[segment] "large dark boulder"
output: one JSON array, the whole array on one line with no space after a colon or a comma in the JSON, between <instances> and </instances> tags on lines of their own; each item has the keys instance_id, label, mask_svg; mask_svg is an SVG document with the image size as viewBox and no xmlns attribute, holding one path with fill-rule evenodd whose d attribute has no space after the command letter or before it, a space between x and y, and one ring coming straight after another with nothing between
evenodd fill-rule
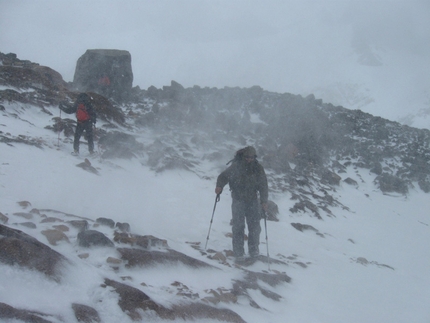
<instances>
[{"instance_id":1,"label":"large dark boulder","mask_svg":"<svg viewBox=\"0 0 430 323\"><path fill-rule=\"evenodd\" d=\"M94 230L85 230L87 231L82 231L78 233L77 238L79 246L84 247L100 246L103 247L114 247L114 243L107 237L102 233L98 231Z\"/></svg>"},{"instance_id":2,"label":"large dark boulder","mask_svg":"<svg viewBox=\"0 0 430 323\"><path fill-rule=\"evenodd\" d=\"M87 51L80 57L77 62L73 83L74 88L78 91L85 92L96 92L108 98L111 98L119 102L123 102L129 98L133 80L133 76L131 64L131 56L129 52L124 50L104 49L92 49Z\"/></svg>"},{"instance_id":3,"label":"large dark boulder","mask_svg":"<svg viewBox=\"0 0 430 323\"><path fill-rule=\"evenodd\" d=\"M52 278L57 279L59 278L58 265L66 260L66 258L46 245L21 231L2 225L0 225L0 262L10 265L16 265L36 270L43 273Z\"/></svg>"}]
</instances>

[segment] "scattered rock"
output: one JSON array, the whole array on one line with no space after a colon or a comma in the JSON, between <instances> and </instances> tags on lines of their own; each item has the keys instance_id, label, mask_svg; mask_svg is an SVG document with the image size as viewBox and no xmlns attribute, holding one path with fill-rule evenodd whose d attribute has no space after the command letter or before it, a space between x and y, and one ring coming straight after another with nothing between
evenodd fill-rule
<instances>
[{"instance_id":1,"label":"scattered rock","mask_svg":"<svg viewBox=\"0 0 430 323\"><path fill-rule=\"evenodd\" d=\"M116 222L111 219L101 217L96 219L96 223L107 226L111 228L114 228L115 224L115 223Z\"/></svg>"},{"instance_id":2,"label":"scattered rock","mask_svg":"<svg viewBox=\"0 0 430 323\"><path fill-rule=\"evenodd\" d=\"M124 243L129 244L133 246L135 245L146 249L157 248L168 248L167 240L158 238L151 235L147 235L143 236L140 235L130 234L126 232L120 232L114 231L114 241L118 243Z\"/></svg>"},{"instance_id":3,"label":"scattered rock","mask_svg":"<svg viewBox=\"0 0 430 323\"><path fill-rule=\"evenodd\" d=\"M299 231L303 232L304 231L309 230L317 232L319 231L313 227L313 226L305 224L297 223L291 223L292 226Z\"/></svg>"},{"instance_id":4,"label":"scattered rock","mask_svg":"<svg viewBox=\"0 0 430 323\"><path fill-rule=\"evenodd\" d=\"M154 250L150 251L142 249L130 248L117 248L118 251L121 255L121 259L127 262L127 267L142 266L151 266L157 264L169 263L174 264L182 263L183 264L193 268L214 268L206 263L176 251L169 249L162 251Z\"/></svg>"},{"instance_id":5,"label":"scattered rock","mask_svg":"<svg viewBox=\"0 0 430 323\"><path fill-rule=\"evenodd\" d=\"M173 305L169 308L167 308L154 302L149 296L142 291L131 286L108 279L105 279L105 284L113 288L120 295L118 304L124 312L128 314L132 320L144 320L143 314L148 311L155 312L160 319L168 320L181 319L186 321L200 319L209 319L235 323L245 323L245 321L236 313L228 309L221 309L198 303L194 303L186 305Z\"/></svg>"},{"instance_id":6,"label":"scattered rock","mask_svg":"<svg viewBox=\"0 0 430 323\"><path fill-rule=\"evenodd\" d=\"M76 166L81 168L89 172L94 174L99 175L99 173L97 169L92 166L90 161L86 158L85 158L84 162L77 164Z\"/></svg>"},{"instance_id":7,"label":"scattered rock","mask_svg":"<svg viewBox=\"0 0 430 323\"><path fill-rule=\"evenodd\" d=\"M46 236L47 239L50 244L55 246L58 242L63 241L65 241L69 243L69 240L67 236L62 231L55 229L49 229L47 230L43 230L41 233Z\"/></svg>"},{"instance_id":8,"label":"scattered rock","mask_svg":"<svg viewBox=\"0 0 430 323\"><path fill-rule=\"evenodd\" d=\"M73 220L66 222L68 223L72 226L76 228L80 231L84 231L88 229L89 226L87 221L85 220Z\"/></svg>"},{"instance_id":9,"label":"scattered rock","mask_svg":"<svg viewBox=\"0 0 430 323\"><path fill-rule=\"evenodd\" d=\"M32 229L36 229L37 227L35 223L31 222L20 222L22 223L18 223L18 225L27 227L28 228Z\"/></svg>"},{"instance_id":10,"label":"scattered rock","mask_svg":"<svg viewBox=\"0 0 430 323\"><path fill-rule=\"evenodd\" d=\"M350 185L354 186L358 186L358 185L357 181L353 180L353 179L349 177L345 179L344 182Z\"/></svg>"},{"instance_id":11,"label":"scattered rock","mask_svg":"<svg viewBox=\"0 0 430 323\"><path fill-rule=\"evenodd\" d=\"M116 265L121 264L122 260L117 258L112 257L108 257L106 260L106 262L110 264L114 264Z\"/></svg>"},{"instance_id":12,"label":"scattered rock","mask_svg":"<svg viewBox=\"0 0 430 323\"><path fill-rule=\"evenodd\" d=\"M122 223L118 222L115 225L116 229L117 227L119 231L124 232L130 232L130 224L126 223Z\"/></svg>"},{"instance_id":13,"label":"scattered rock","mask_svg":"<svg viewBox=\"0 0 430 323\"><path fill-rule=\"evenodd\" d=\"M2 213L0 211L0 222L4 224L5 224L7 223L9 218Z\"/></svg>"},{"instance_id":14,"label":"scattered rock","mask_svg":"<svg viewBox=\"0 0 430 323\"><path fill-rule=\"evenodd\" d=\"M28 209L26 208L31 207L31 203L27 201L21 201L16 203L18 203L18 205L19 205L24 209Z\"/></svg>"},{"instance_id":15,"label":"scattered rock","mask_svg":"<svg viewBox=\"0 0 430 323\"><path fill-rule=\"evenodd\" d=\"M277 217L279 213L279 211L278 207L276 203L270 200L268 200L267 205L267 213L266 211L267 216L267 220L271 221L275 221L276 222L280 220Z\"/></svg>"},{"instance_id":16,"label":"scattered rock","mask_svg":"<svg viewBox=\"0 0 430 323\"><path fill-rule=\"evenodd\" d=\"M31 213L19 212L15 212L17 213L13 213L13 215L25 218L25 219L29 220L33 218L33 214Z\"/></svg>"},{"instance_id":17,"label":"scattered rock","mask_svg":"<svg viewBox=\"0 0 430 323\"><path fill-rule=\"evenodd\" d=\"M58 230L64 232L68 232L70 230L68 226L64 225L54 225L53 227Z\"/></svg>"}]
</instances>

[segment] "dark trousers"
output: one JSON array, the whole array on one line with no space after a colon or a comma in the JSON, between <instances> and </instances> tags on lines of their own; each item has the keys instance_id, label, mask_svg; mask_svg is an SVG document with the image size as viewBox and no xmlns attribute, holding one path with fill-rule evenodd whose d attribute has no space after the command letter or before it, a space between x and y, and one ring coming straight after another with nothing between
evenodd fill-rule
<instances>
[{"instance_id":1,"label":"dark trousers","mask_svg":"<svg viewBox=\"0 0 430 323\"><path fill-rule=\"evenodd\" d=\"M88 146L89 152L93 152L94 150L93 135L93 127L91 122L90 121L87 121L83 122L77 122L77 126L75 131L74 140L74 144L73 146L75 151L79 151L79 141L84 131L86 132L86 137L88 142Z\"/></svg>"},{"instance_id":2,"label":"dark trousers","mask_svg":"<svg viewBox=\"0 0 430 323\"><path fill-rule=\"evenodd\" d=\"M261 218L259 210L259 205L258 200L244 201L240 201L236 199L233 199L232 206L232 231L233 237L232 239L234 256L239 257L244 255L244 243L245 225L245 221L248 228L248 249L249 255L254 256L259 255L259 245L261 229L260 222Z\"/></svg>"}]
</instances>

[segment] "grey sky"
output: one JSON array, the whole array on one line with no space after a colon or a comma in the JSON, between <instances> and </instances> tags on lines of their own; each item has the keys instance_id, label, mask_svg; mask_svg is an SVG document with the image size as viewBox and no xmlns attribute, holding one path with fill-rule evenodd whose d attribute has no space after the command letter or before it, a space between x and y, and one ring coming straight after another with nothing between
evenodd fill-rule
<instances>
[{"instance_id":1,"label":"grey sky","mask_svg":"<svg viewBox=\"0 0 430 323\"><path fill-rule=\"evenodd\" d=\"M430 84L430 0L269 0L265 1L197 0L138 0L94 0L90 1L78 0L0 0L0 52L15 52L20 59L28 59L53 68L61 73L66 81L72 81L77 59L88 49L103 48L129 50L132 56L134 84L143 87L169 85L172 79L187 87L195 85L221 88L225 86L248 87L258 85L269 91L302 94L316 93L326 100L336 100L335 95L345 95L345 89L338 89L339 82L350 84L350 90L356 93L346 98L337 98L340 103L350 102L352 108L358 108L393 119L403 113L399 100L407 102L419 95L415 109L425 106L426 89ZM353 97L367 93L377 102L367 105L356 104ZM404 91L402 99L387 98L392 91L398 94L399 88Z\"/></svg>"}]
</instances>

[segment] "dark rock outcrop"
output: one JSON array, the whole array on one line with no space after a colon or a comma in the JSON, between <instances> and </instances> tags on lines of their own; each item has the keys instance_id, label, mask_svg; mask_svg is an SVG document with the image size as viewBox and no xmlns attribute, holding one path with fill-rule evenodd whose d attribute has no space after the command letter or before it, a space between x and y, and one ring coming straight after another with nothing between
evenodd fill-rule
<instances>
[{"instance_id":1,"label":"dark rock outcrop","mask_svg":"<svg viewBox=\"0 0 430 323\"><path fill-rule=\"evenodd\" d=\"M163 251L154 250L150 250L131 248L117 248L121 255L121 259L127 262L127 267L142 266L153 266L159 264L166 264L164 263L176 264L180 263L188 266L194 268L214 268L206 263L194 258L188 256L184 254L177 251L171 249L167 249Z\"/></svg>"},{"instance_id":2,"label":"dark rock outcrop","mask_svg":"<svg viewBox=\"0 0 430 323\"><path fill-rule=\"evenodd\" d=\"M49 317L49 315L39 312L35 311L31 311L23 309L18 309L4 303L0 303L0 319L11 320L17 320L21 322L42 323L52 323L53 321L45 319Z\"/></svg>"},{"instance_id":3,"label":"dark rock outcrop","mask_svg":"<svg viewBox=\"0 0 430 323\"><path fill-rule=\"evenodd\" d=\"M52 278L57 279L59 278L58 266L67 259L61 254L53 250L46 245L40 242L36 239L28 235L23 232L0 224L0 262L10 265L18 265L29 269L33 269L43 273Z\"/></svg>"},{"instance_id":4,"label":"dark rock outcrop","mask_svg":"<svg viewBox=\"0 0 430 323\"><path fill-rule=\"evenodd\" d=\"M72 306L75 316L78 321L78 322L91 323L96 323L101 322L100 316L99 315L97 311L93 308L89 306L81 304L73 303Z\"/></svg>"},{"instance_id":5,"label":"dark rock outcrop","mask_svg":"<svg viewBox=\"0 0 430 323\"><path fill-rule=\"evenodd\" d=\"M95 246L104 247L114 247L114 243L107 237L102 233L98 231L94 230L85 230L87 231L82 231L78 233L77 240L78 238L78 244L83 247L91 247Z\"/></svg>"},{"instance_id":6,"label":"dark rock outcrop","mask_svg":"<svg viewBox=\"0 0 430 323\"><path fill-rule=\"evenodd\" d=\"M74 76L73 85L77 91L85 92L89 91L98 93L108 98L112 98L118 102L123 102L128 99L132 88L133 76L131 64L131 56L129 52L124 50L106 49L93 49L87 51L78 59Z\"/></svg>"},{"instance_id":7,"label":"dark rock outcrop","mask_svg":"<svg viewBox=\"0 0 430 323\"><path fill-rule=\"evenodd\" d=\"M142 311L154 311L161 319L172 320L179 318L185 320L206 319L208 318L225 322L242 323L246 323L239 315L232 311L227 309L217 308L201 303L197 303L181 305L174 305L168 308L154 302L149 296L139 289L131 286L108 279L105 279L105 284L113 288L119 295L119 299L118 304L124 312L128 314L133 320L142 320Z\"/></svg>"}]
</instances>

